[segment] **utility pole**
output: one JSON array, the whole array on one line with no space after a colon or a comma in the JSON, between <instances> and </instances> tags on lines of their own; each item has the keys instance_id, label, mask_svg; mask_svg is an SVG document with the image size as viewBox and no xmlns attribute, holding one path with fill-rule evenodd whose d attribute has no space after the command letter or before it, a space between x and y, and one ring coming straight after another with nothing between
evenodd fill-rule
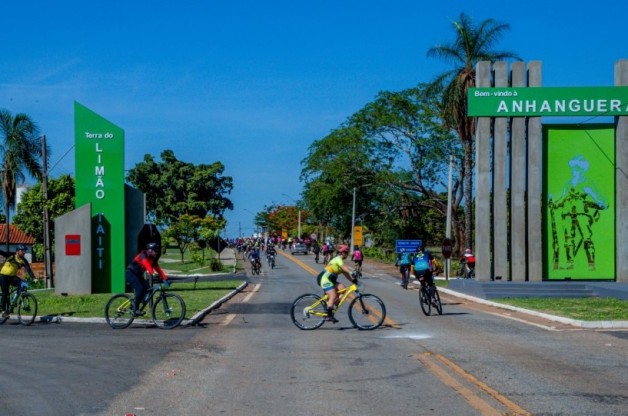
<instances>
[{"instance_id":1,"label":"utility pole","mask_svg":"<svg viewBox=\"0 0 628 416\"><path fill-rule=\"evenodd\" d=\"M50 232L49 215L47 205L48 198L47 189L48 174L47 169L47 164L46 137L45 134L42 138L42 157L43 161L42 174L43 209L43 222L44 256L44 277L47 289L53 286L53 280L50 249Z\"/></svg>"}]
</instances>

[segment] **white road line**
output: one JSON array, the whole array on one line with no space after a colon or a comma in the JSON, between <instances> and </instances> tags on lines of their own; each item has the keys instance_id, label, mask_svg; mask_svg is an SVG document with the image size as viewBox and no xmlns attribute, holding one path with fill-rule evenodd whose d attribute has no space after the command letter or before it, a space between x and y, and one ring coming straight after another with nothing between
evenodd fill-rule
<instances>
[{"instance_id":1,"label":"white road line","mask_svg":"<svg viewBox=\"0 0 628 416\"><path fill-rule=\"evenodd\" d=\"M550 331L560 331L558 332L562 331L553 326L548 326L531 322L518 318L510 316L507 314L502 313L486 312L487 313L496 316L513 320L522 323L534 326Z\"/></svg>"},{"instance_id":2,"label":"white road line","mask_svg":"<svg viewBox=\"0 0 628 416\"><path fill-rule=\"evenodd\" d=\"M262 284L257 284L249 294L247 295L243 301L243 303L247 303L253 295L254 293L258 291L261 285Z\"/></svg>"},{"instance_id":3,"label":"white road line","mask_svg":"<svg viewBox=\"0 0 628 416\"><path fill-rule=\"evenodd\" d=\"M225 326L229 325L233 320L236 316L236 314L230 314L226 316L226 317L220 325Z\"/></svg>"}]
</instances>

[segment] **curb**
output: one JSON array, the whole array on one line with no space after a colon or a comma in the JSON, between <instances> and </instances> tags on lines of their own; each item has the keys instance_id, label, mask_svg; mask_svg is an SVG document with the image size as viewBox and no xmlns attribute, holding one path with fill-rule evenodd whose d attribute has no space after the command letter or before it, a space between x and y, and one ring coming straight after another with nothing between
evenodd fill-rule
<instances>
[{"instance_id":1,"label":"curb","mask_svg":"<svg viewBox=\"0 0 628 416\"><path fill-rule=\"evenodd\" d=\"M224 303L243 290L249 283L245 281L234 290L213 303L206 308L200 311L189 319L186 323L181 324L187 326L192 326L196 325L208 314L215 309L219 307Z\"/></svg>"},{"instance_id":2,"label":"curb","mask_svg":"<svg viewBox=\"0 0 628 416\"><path fill-rule=\"evenodd\" d=\"M242 291L248 284L245 280L243 283L231 292L214 302L206 308L197 313L189 319L183 321L180 326L184 327L197 325L207 314L219 307L238 293ZM101 323L106 324L106 318L96 318L98 317L87 318L67 317L56 315L37 316L33 322L48 323L55 323L59 324L63 322L86 323ZM133 323L144 323L149 324L153 321L144 319L135 319Z\"/></svg>"},{"instance_id":3,"label":"curb","mask_svg":"<svg viewBox=\"0 0 628 416\"><path fill-rule=\"evenodd\" d=\"M502 309L519 312L553 321L585 329L628 329L628 321L584 321L561 317L544 313L513 306L490 301L460 293L446 288L439 287L438 291L460 298L468 300L473 302L491 306Z\"/></svg>"}]
</instances>

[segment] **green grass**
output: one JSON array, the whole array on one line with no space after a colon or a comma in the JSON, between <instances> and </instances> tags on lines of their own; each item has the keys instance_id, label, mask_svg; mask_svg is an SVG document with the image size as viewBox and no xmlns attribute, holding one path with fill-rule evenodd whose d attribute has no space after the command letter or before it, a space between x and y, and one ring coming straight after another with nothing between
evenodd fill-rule
<instances>
[{"instance_id":1,"label":"green grass","mask_svg":"<svg viewBox=\"0 0 628 416\"><path fill-rule=\"evenodd\" d=\"M55 294L53 290L31 292L38 298L38 316L53 315L76 317L104 317L105 306L112 294L70 295L64 296ZM180 295L185 301L187 310L186 317L190 317L237 288L244 281L238 280L215 281L217 282L208 281L193 283L175 282L169 291Z\"/></svg>"},{"instance_id":2,"label":"green grass","mask_svg":"<svg viewBox=\"0 0 628 416\"><path fill-rule=\"evenodd\" d=\"M509 298L505 299L492 299L492 301L541 312L573 319L586 321L615 320L628 321L628 301L611 298Z\"/></svg>"}]
</instances>

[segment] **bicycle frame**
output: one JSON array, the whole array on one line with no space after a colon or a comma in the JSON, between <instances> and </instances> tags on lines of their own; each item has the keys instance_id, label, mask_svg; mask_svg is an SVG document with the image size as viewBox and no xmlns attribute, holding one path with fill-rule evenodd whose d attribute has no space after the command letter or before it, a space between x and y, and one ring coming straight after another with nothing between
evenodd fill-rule
<instances>
[{"instance_id":1,"label":"bicycle frame","mask_svg":"<svg viewBox=\"0 0 628 416\"><path fill-rule=\"evenodd\" d=\"M333 310L335 314L339 309L350 296L355 293L359 293L358 286L355 282L349 286L344 288L337 291L339 299ZM327 316L326 312L320 312L315 310L316 306L317 306L324 302L326 304L329 298L326 293L321 299L312 304L310 308L312 309L311 314L316 316L325 317Z\"/></svg>"}]
</instances>

